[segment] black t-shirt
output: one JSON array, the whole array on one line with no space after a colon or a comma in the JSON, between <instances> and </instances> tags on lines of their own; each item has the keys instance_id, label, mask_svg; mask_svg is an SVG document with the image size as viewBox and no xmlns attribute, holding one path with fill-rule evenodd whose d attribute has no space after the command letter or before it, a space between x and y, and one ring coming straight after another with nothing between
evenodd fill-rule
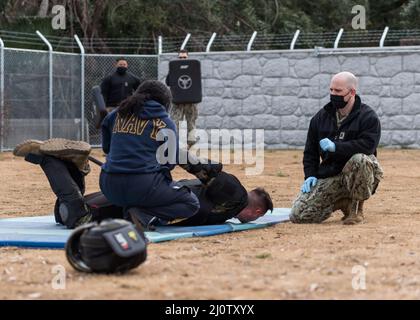
<instances>
[{"instance_id":1,"label":"black t-shirt","mask_svg":"<svg viewBox=\"0 0 420 320\"><path fill-rule=\"evenodd\" d=\"M181 180L180 183L189 187L194 194L198 197L200 204L200 209L195 215L177 224L185 226L222 224L226 221L234 217L242 211L248 205L248 195L246 190L235 176L221 171L213 181L210 184L206 186L201 183L200 180Z\"/></svg>"}]
</instances>

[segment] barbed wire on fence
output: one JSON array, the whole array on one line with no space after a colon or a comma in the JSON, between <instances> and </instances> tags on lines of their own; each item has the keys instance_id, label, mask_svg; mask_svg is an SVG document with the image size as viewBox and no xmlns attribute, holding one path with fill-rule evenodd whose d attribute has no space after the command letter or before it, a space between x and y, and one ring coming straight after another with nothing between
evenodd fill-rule
<instances>
[{"instance_id":1,"label":"barbed wire on fence","mask_svg":"<svg viewBox=\"0 0 420 320\"><path fill-rule=\"evenodd\" d=\"M158 54L158 40L154 38L99 38L89 39L81 37L81 41L88 53L131 54ZM384 30L344 30L340 40L340 47L373 47L378 46ZM319 47L332 48L336 39L338 31L318 33L301 31L293 48L300 49ZM252 45L252 50L266 50L289 49L295 33L271 34L258 33ZM25 47L33 49L43 49L44 45L35 33L0 30L0 37L5 43L5 47ZM216 35L211 47L211 51L245 51L251 35ZM420 29L394 30L390 28L386 35L384 46L420 45ZM73 37L52 35L47 35L48 39L55 51L78 52L79 48ZM192 52L204 52L213 33L202 33L191 34L185 48ZM162 36L162 53L178 52L185 39L183 36L175 37L168 37Z\"/></svg>"}]
</instances>

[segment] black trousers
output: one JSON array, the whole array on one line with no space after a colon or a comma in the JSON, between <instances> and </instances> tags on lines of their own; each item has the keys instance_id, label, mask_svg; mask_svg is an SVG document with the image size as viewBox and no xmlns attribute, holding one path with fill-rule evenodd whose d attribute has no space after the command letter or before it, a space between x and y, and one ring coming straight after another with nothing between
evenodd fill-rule
<instances>
[{"instance_id":1,"label":"black trousers","mask_svg":"<svg viewBox=\"0 0 420 320\"><path fill-rule=\"evenodd\" d=\"M150 216L154 216L168 221L183 218L181 222L175 223L174 225L186 226L203 225L209 223L209 218L212 214L213 202L206 196L206 187L197 179L187 179L176 182L169 182L161 177L156 178L147 177L155 181L156 186L155 191L148 194L149 198L146 202L138 202L130 203L131 207L137 205L144 214ZM59 213L60 203L68 203L72 204L69 208L69 216L74 219L86 214L86 207L93 216L93 220L98 221L110 218L128 218L127 213L122 206L115 205L108 200L102 192L91 193L85 196L85 179L83 175L73 163L67 162L53 157L43 156L40 164L50 184L52 190L57 197L54 211L57 223L65 224L62 219ZM138 177L133 179L138 179L137 183L144 183L144 179ZM119 183L120 190L124 192L123 186ZM219 223L223 223L224 217L221 218ZM232 217L226 216L226 220Z\"/></svg>"},{"instance_id":2,"label":"black trousers","mask_svg":"<svg viewBox=\"0 0 420 320\"><path fill-rule=\"evenodd\" d=\"M57 197L54 209L54 213L56 222L63 224L72 229L77 221L77 220L88 213L88 209L85 204L84 196L83 195L85 191L85 181L84 176L73 163L65 161L49 156L40 156L39 163L49 182L51 189Z\"/></svg>"},{"instance_id":3,"label":"black trousers","mask_svg":"<svg viewBox=\"0 0 420 320\"><path fill-rule=\"evenodd\" d=\"M164 221L165 223L188 218L192 216L198 211L200 204L195 194L191 192L189 188L178 183L169 178L167 174L159 172L140 174L121 174L107 173L102 171L100 177L100 187L105 196L111 203L124 208L125 218L128 218L128 212L130 208L137 208L138 214L152 218L156 217Z\"/></svg>"},{"instance_id":4,"label":"black trousers","mask_svg":"<svg viewBox=\"0 0 420 320\"><path fill-rule=\"evenodd\" d=\"M116 178L106 179L101 174L101 180L108 184L108 188L118 192L117 197L119 206L112 203L100 192L95 193L84 196L85 190L85 177L73 163L49 156L39 156L37 160L45 174L52 190L57 198L55 203L54 214L57 223L63 224L72 229L78 219L90 212L93 216L93 220L99 221L109 218L128 218L127 209L131 207L137 207L146 216L151 217L155 216L165 221L171 221L191 217L196 213L199 207L198 199L189 189L173 181L168 181L167 177L159 173L145 176L138 175L120 176ZM136 186L149 185L150 189L145 198L141 197ZM121 196L123 201L129 200L126 206L121 206ZM130 184L131 188L125 189Z\"/></svg>"}]
</instances>

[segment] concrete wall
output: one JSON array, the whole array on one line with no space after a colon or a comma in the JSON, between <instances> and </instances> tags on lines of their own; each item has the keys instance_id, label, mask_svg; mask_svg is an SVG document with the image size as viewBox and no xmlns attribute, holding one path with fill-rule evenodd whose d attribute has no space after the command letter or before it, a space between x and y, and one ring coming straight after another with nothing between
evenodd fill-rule
<instances>
[{"instance_id":1,"label":"concrete wall","mask_svg":"<svg viewBox=\"0 0 420 320\"><path fill-rule=\"evenodd\" d=\"M340 71L350 71L359 77L359 93L363 101L372 107L378 114L382 123L382 131L381 146L394 146L420 147L420 48L414 48L403 53L401 49L387 52L367 50L362 52L339 50L332 54L324 49L317 55L314 50L306 50L267 52L244 52L197 54L191 54L190 58L199 59L202 67L203 101L199 106L198 128L207 129L216 128L265 129L265 143L268 148L294 148L304 146L308 126L311 118L329 99L329 83L332 75ZM159 70L159 79L164 79L168 70L168 61L174 59L176 54L160 55Z\"/></svg>"}]
</instances>

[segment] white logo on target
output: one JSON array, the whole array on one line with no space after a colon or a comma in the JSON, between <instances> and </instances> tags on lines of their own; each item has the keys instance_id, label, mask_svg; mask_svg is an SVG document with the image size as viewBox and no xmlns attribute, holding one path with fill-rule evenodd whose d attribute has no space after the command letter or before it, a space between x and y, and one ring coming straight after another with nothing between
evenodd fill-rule
<instances>
[{"instance_id":1,"label":"white logo on target","mask_svg":"<svg viewBox=\"0 0 420 320\"><path fill-rule=\"evenodd\" d=\"M192 85L192 80L190 76L186 75L183 75L179 77L178 81L178 85L181 89L185 90L189 89Z\"/></svg>"}]
</instances>

